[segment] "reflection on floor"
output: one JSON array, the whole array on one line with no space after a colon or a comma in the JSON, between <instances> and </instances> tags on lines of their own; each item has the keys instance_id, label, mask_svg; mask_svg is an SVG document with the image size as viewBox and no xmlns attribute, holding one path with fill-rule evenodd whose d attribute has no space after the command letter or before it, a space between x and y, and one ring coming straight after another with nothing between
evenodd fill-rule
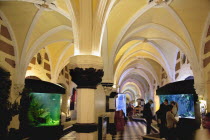
<instances>
[{"instance_id":1,"label":"reflection on floor","mask_svg":"<svg viewBox=\"0 0 210 140\"><path fill-rule=\"evenodd\" d=\"M108 138L108 137L104 140L143 140L142 136L146 134L146 127L144 123L132 121L128 121L126 125L125 126L125 130L122 132L117 132L117 135L115 135L111 138ZM73 131L71 132L60 139L61 140L76 140L76 133L77 132Z\"/></svg>"},{"instance_id":2,"label":"reflection on floor","mask_svg":"<svg viewBox=\"0 0 210 140\"><path fill-rule=\"evenodd\" d=\"M132 121L128 121L125 127L125 130L122 132L118 132L117 135L113 136L113 140L140 140L144 139L141 137L146 134L146 127L143 123L139 122ZM108 139L106 140L110 140L112 139Z\"/></svg>"},{"instance_id":3,"label":"reflection on floor","mask_svg":"<svg viewBox=\"0 0 210 140\"><path fill-rule=\"evenodd\" d=\"M76 140L76 133L77 132L73 131L69 133L60 139L61 140Z\"/></svg>"}]
</instances>

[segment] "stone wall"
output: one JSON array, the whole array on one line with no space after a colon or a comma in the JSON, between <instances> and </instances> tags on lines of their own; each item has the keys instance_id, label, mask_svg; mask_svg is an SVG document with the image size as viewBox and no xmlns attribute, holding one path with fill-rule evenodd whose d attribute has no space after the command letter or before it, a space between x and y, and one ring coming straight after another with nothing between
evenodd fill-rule
<instances>
[{"instance_id":1,"label":"stone wall","mask_svg":"<svg viewBox=\"0 0 210 140\"><path fill-rule=\"evenodd\" d=\"M49 57L45 49L41 49L31 60L30 64L28 66L26 73L26 77L31 76L35 76L42 80L51 82L51 69Z\"/></svg>"},{"instance_id":2,"label":"stone wall","mask_svg":"<svg viewBox=\"0 0 210 140\"><path fill-rule=\"evenodd\" d=\"M193 76L193 74L189 61L186 56L185 54L180 51L177 53L177 56L175 70L175 81L179 81L184 80L188 77L191 76Z\"/></svg>"}]
</instances>

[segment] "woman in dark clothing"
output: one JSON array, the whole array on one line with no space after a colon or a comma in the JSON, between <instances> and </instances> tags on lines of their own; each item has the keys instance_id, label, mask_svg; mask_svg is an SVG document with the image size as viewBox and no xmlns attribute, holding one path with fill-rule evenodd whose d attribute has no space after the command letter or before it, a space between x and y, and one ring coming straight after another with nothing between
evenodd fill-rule
<instances>
[{"instance_id":1,"label":"woman in dark clothing","mask_svg":"<svg viewBox=\"0 0 210 140\"><path fill-rule=\"evenodd\" d=\"M125 122L124 119L123 111L121 110L115 112L115 117L114 118L116 127L116 131L123 131L124 129Z\"/></svg>"}]
</instances>

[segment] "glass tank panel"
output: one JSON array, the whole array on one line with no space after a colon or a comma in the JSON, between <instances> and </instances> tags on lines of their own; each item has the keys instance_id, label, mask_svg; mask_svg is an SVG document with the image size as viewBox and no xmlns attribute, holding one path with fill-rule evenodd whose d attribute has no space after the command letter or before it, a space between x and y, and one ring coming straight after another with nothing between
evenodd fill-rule
<instances>
[{"instance_id":1,"label":"glass tank panel","mask_svg":"<svg viewBox=\"0 0 210 140\"><path fill-rule=\"evenodd\" d=\"M116 100L116 110L118 111L119 110L123 110L123 111L126 115L126 95L124 94L118 94L118 98Z\"/></svg>"},{"instance_id":2,"label":"glass tank panel","mask_svg":"<svg viewBox=\"0 0 210 140\"><path fill-rule=\"evenodd\" d=\"M39 93L31 93L29 94L30 98L30 104L28 112L29 125L34 127L47 126L52 126L59 125L60 123L60 101L61 95L59 94L40 93Z\"/></svg>"},{"instance_id":3,"label":"glass tank panel","mask_svg":"<svg viewBox=\"0 0 210 140\"><path fill-rule=\"evenodd\" d=\"M178 103L178 113L180 118L195 118L194 102L194 98L193 94L179 94L175 95L159 95L160 99L160 103L163 103L165 99L168 99L169 103L172 101L176 101L174 102Z\"/></svg>"}]
</instances>

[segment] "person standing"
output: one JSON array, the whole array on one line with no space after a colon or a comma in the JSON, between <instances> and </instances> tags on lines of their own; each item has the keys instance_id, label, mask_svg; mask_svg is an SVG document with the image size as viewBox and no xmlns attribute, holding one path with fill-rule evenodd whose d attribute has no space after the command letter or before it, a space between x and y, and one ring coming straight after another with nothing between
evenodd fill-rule
<instances>
[{"instance_id":1,"label":"person standing","mask_svg":"<svg viewBox=\"0 0 210 140\"><path fill-rule=\"evenodd\" d=\"M175 140L176 139L175 126L177 124L177 120L176 120L172 111L173 107L172 105L168 105L167 108L168 112L167 110L166 116L167 128L168 129L167 138L169 140Z\"/></svg>"},{"instance_id":2,"label":"person standing","mask_svg":"<svg viewBox=\"0 0 210 140\"><path fill-rule=\"evenodd\" d=\"M151 130L151 125L153 116L151 108L151 106L153 103L152 99L151 101L150 99L147 104L145 104L143 111L143 117L146 119L147 123L147 134L150 134Z\"/></svg>"},{"instance_id":3,"label":"person standing","mask_svg":"<svg viewBox=\"0 0 210 140\"><path fill-rule=\"evenodd\" d=\"M162 138L166 137L166 133L167 129L166 124L166 115L168 103L168 101L166 98L164 101L160 106L160 108L157 112L157 116L159 125L160 133L160 138Z\"/></svg>"},{"instance_id":4,"label":"person standing","mask_svg":"<svg viewBox=\"0 0 210 140\"><path fill-rule=\"evenodd\" d=\"M173 114L176 120L178 120L178 115L179 117L178 112L178 106L177 102L173 101L172 101L169 103L173 106L172 111Z\"/></svg>"},{"instance_id":5,"label":"person standing","mask_svg":"<svg viewBox=\"0 0 210 140\"><path fill-rule=\"evenodd\" d=\"M121 110L117 111L115 111L115 115L114 119L116 127L116 131L124 131L125 122L124 119L123 111Z\"/></svg>"},{"instance_id":6,"label":"person standing","mask_svg":"<svg viewBox=\"0 0 210 140\"><path fill-rule=\"evenodd\" d=\"M131 105L128 105L127 110L127 115L128 117L132 117L132 116L133 112L132 114L133 110L133 109Z\"/></svg>"}]
</instances>

